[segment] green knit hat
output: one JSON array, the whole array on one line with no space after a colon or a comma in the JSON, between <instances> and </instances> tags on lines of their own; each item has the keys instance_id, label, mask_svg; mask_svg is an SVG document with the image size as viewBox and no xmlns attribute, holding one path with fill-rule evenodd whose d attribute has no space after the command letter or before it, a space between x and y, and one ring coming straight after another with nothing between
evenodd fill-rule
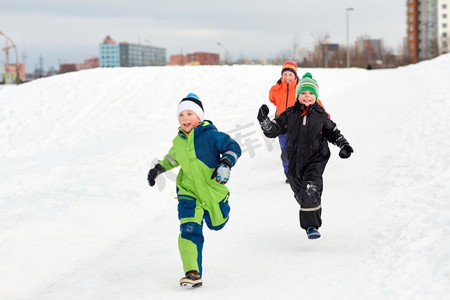
<instances>
[{"instance_id":1,"label":"green knit hat","mask_svg":"<svg viewBox=\"0 0 450 300\"><path fill-rule=\"evenodd\" d=\"M304 91L310 91L314 93L316 97L316 101L318 99L319 89L319 87L317 81L313 78L311 73L308 72L303 75L302 79L300 79L297 85L296 99L297 99L300 93Z\"/></svg>"}]
</instances>

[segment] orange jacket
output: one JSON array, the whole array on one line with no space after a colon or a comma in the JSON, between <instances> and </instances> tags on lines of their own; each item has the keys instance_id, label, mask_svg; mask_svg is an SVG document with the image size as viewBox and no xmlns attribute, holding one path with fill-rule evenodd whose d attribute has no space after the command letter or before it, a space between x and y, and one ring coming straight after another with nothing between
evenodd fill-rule
<instances>
[{"instance_id":1,"label":"orange jacket","mask_svg":"<svg viewBox=\"0 0 450 300\"><path fill-rule=\"evenodd\" d=\"M287 83L279 79L276 84L272 86L269 92L269 98L270 102L276 106L276 116L278 116L282 113L289 107L294 105L296 101L296 89L298 81L297 77L292 83L288 85Z\"/></svg>"}]
</instances>

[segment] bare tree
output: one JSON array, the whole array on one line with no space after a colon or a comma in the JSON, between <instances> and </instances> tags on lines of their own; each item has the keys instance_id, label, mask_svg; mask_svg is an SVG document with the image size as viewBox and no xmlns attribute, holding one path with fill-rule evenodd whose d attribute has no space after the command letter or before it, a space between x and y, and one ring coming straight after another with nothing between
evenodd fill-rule
<instances>
[{"instance_id":1,"label":"bare tree","mask_svg":"<svg viewBox=\"0 0 450 300\"><path fill-rule=\"evenodd\" d=\"M278 54L276 55L274 63L281 64L289 60L297 61L297 58L299 50L300 44L299 40L296 35L292 38L292 43L288 45L284 48L280 50Z\"/></svg>"},{"instance_id":2,"label":"bare tree","mask_svg":"<svg viewBox=\"0 0 450 300\"><path fill-rule=\"evenodd\" d=\"M300 42L297 37L296 34L293 38L292 43L292 60L296 61L297 59L297 55L299 50Z\"/></svg>"}]
</instances>

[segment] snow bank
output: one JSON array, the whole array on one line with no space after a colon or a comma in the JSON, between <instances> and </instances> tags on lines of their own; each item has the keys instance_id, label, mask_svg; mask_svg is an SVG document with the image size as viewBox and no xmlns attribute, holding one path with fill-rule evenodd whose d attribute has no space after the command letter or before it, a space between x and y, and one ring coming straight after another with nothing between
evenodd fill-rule
<instances>
[{"instance_id":1,"label":"snow bank","mask_svg":"<svg viewBox=\"0 0 450 300\"><path fill-rule=\"evenodd\" d=\"M280 66L222 66L95 69L60 75L0 89L0 293L2 299L170 299L184 297L227 299L231 297L254 299L293 299L313 297L317 299L443 299L450 293L450 187L449 125L450 105L450 54L429 61L391 70L333 69L308 69L319 82L321 99L332 117L356 151L349 160L338 159L336 146L325 174L322 239L310 242L298 227L298 209L289 187L283 184L278 141L264 139L255 121L260 104L267 103L268 90L280 75ZM232 212L230 222L222 232L206 232L204 288L194 291L183 291L176 284L182 272L176 246L178 227L174 194L174 172L167 173L152 190L146 184L146 173L155 160L165 155L178 128L175 112L177 103L189 92L196 92L203 101L206 115L221 130L229 133L241 143L244 153L233 172L230 183Z\"/></svg>"}]
</instances>

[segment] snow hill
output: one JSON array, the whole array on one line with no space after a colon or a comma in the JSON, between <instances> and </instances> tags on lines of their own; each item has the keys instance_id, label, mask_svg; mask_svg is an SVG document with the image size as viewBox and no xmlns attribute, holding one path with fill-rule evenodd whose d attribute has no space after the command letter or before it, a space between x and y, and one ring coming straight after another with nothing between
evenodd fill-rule
<instances>
[{"instance_id":1,"label":"snow hill","mask_svg":"<svg viewBox=\"0 0 450 300\"><path fill-rule=\"evenodd\" d=\"M0 89L0 299L352 299L445 299L450 293L450 121L450 54L429 61L391 70L335 69L299 69L299 76L309 70L320 84L320 100L356 151L348 160L339 159L335 145L324 178L322 239L310 241L298 226L298 206L283 178L278 141L264 138L256 121L257 109L265 102L274 111L267 99L269 87L280 77L281 66L216 66L95 69L65 74ZM167 153L178 126L175 113L178 102L189 92L196 92L203 102L207 119L239 141L244 153L232 171L230 183L231 222L220 232L212 232L205 228L204 264L204 287L187 291L179 288L178 281L183 274L177 247L178 229L174 179L178 170L158 178L156 187L150 188L145 181L149 168Z\"/></svg>"}]
</instances>

